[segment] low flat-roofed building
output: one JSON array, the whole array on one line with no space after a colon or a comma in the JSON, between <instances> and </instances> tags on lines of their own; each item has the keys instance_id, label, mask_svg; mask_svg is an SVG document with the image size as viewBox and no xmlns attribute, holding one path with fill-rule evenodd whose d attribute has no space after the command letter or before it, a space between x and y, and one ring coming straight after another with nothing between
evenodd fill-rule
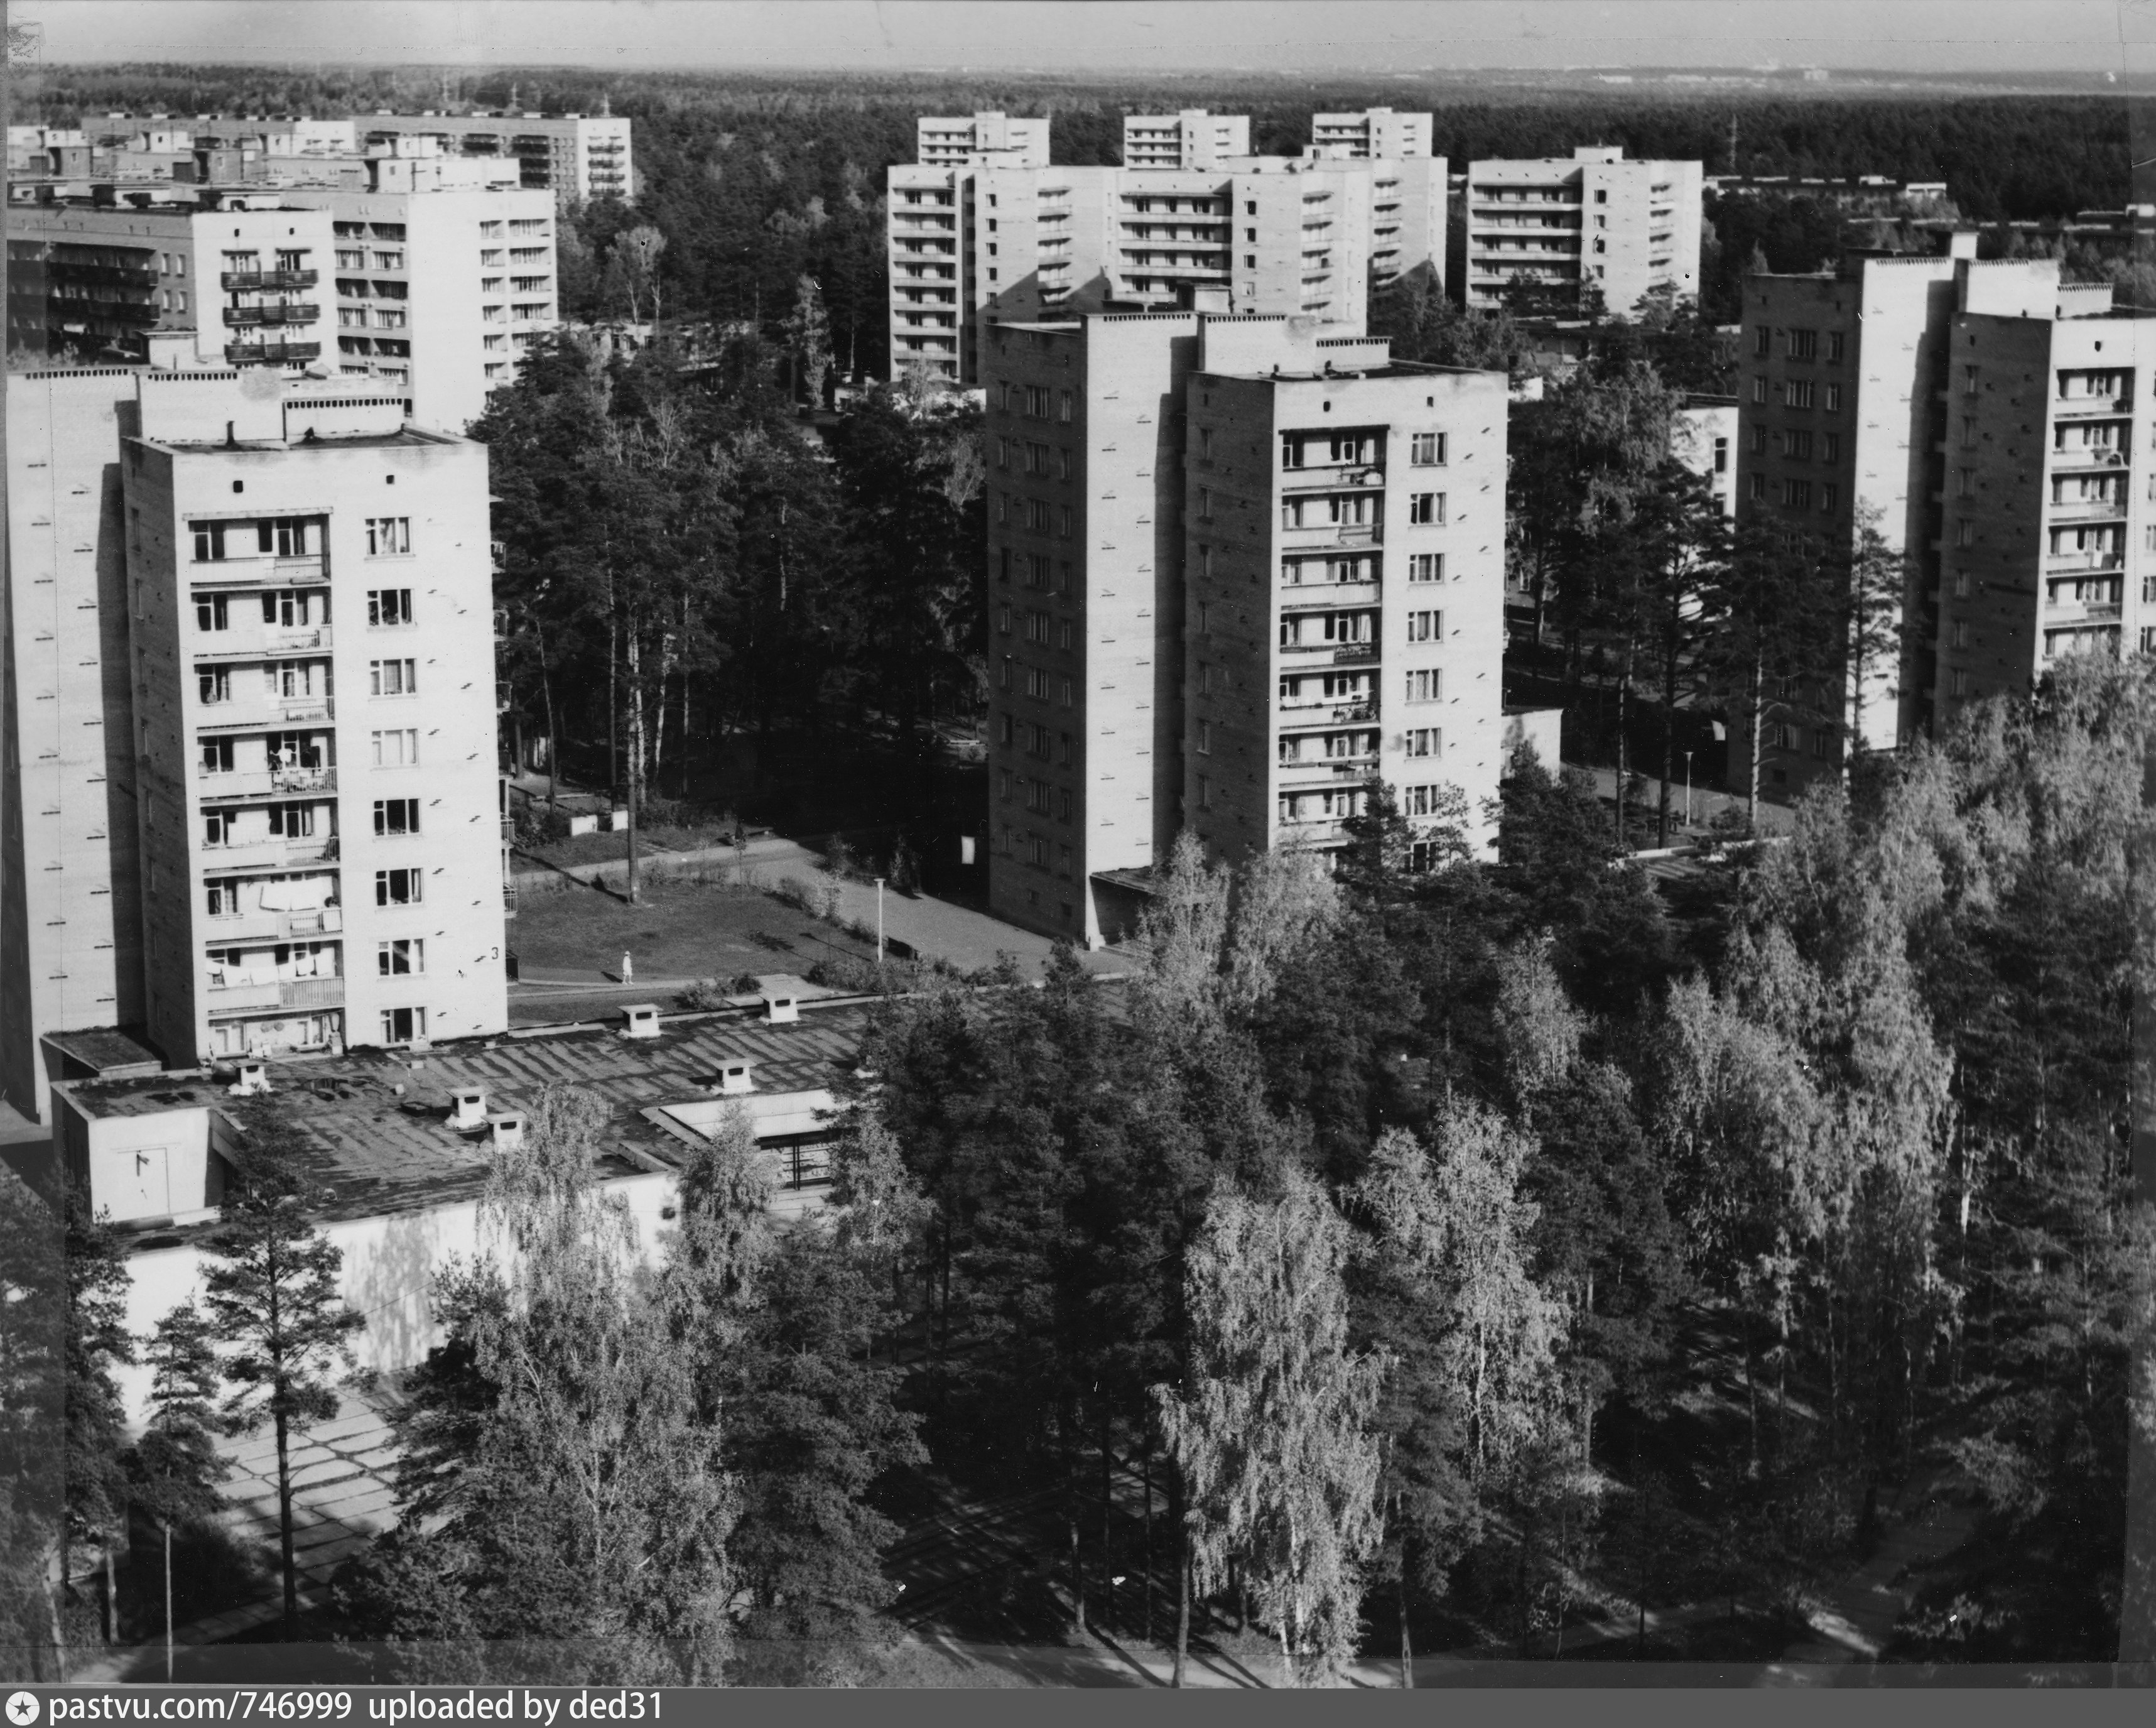
<instances>
[{"instance_id":1,"label":"low flat-roofed building","mask_svg":"<svg viewBox=\"0 0 2156 1728\"><path fill-rule=\"evenodd\" d=\"M517 1134L547 1087L578 1086L604 1099L610 1113L593 1153L593 1179L625 1203L648 1254L673 1216L680 1169L737 1103L747 1114L774 1185L773 1214L792 1220L819 1208L829 1180L829 1155L867 1019L859 1002L787 980L782 992L804 1011L774 1025L765 1006L661 1017L655 1036L629 1036L624 1024L592 1024L438 1045L423 1054L372 1052L143 1072L139 1065L110 1066L95 1077L56 1079L51 1091L56 1155L121 1232L131 1268L127 1325L139 1334L200 1289L207 1238L216 1228L250 1087L258 1083L299 1128L311 1174L327 1193L317 1221L343 1255L339 1288L347 1306L369 1317L357 1342L362 1366L388 1373L414 1365L437 1340L426 1301L432 1273L452 1253L470 1257L480 1244L477 1216L497 1137ZM61 1047L87 1036L85 1057L126 1057L127 1049L94 1043L105 1034L62 1033L47 1041ZM145 1377L131 1371L123 1387L131 1401L142 1396Z\"/></svg>"}]
</instances>

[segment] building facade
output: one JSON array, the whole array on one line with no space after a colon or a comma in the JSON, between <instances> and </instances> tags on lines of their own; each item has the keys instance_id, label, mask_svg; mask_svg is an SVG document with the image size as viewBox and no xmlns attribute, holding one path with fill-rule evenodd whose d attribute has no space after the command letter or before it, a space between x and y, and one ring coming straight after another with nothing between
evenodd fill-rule
<instances>
[{"instance_id":1,"label":"building facade","mask_svg":"<svg viewBox=\"0 0 2156 1728\"><path fill-rule=\"evenodd\" d=\"M1046 166L1050 160L1050 120L1011 116L999 111L988 111L960 117L920 117L916 122L916 165L947 167L993 162L1010 166Z\"/></svg>"},{"instance_id":2,"label":"building facade","mask_svg":"<svg viewBox=\"0 0 2156 1728\"><path fill-rule=\"evenodd\" d=\"M132 689L128 646L128 593L119 459L121 415L134 409L136 373L129 368L12 373L6 392L8 517L0 687L0 1092L24 1116L42 1120L48 1101L42 1036L61 1028L140 1023L144 1013Z\"/></svg>"},{"instance_id":3,"label":"building facade","mask_svg":"<svg viewBox=\"0 0 2156 1728\"><path fill-rule=\"evenodd\" d=\"M1353 160L1312 153L1296 157L1240 157L1206 170L1052 167L891 168L888 198L893 372L919 363L963 386L978 387L983 375L980 344L989 325L1092 311L1214 306L1246 314L1310 316L1361 328L1369 291L1420 267L1440 272L1445 251L1445 162L1430 158Z\"/></svg>"},{"instance_id":4,"label":"building facade","mask_svg":"<svg viewBox=\"0 0 2156 1728\"><path fill-rule=\"evenodd\" d=\"M1698 295L1702 167L1698 162L1626 161L1617 147L1583 147L1568 159L1485 160L1470 163L1457 229L1459 239L1452 274L1458 294L1470 307L1495 308L1523 291L1558 310L1577 310L1591 288L1614 316L1628 316L1643 298L1661 292L1692 299Z\"/></svg>"},{"instance_id":5,"label":"building facade","mask_svg":"<svg viewBox=\"0 0 2156 1728\"><path fill-rule=\"evenodd\" d=\"M452 116L439 114L399 115L378 111L355 122L362 146L386 144L398 137L432 137L445 154L516 162L523 188L552 192L557 203L573 203L608 197L629 200L636 192L631 121L622 117L574 114L551 116L533 113Z\"/></svg>"},{"instance_id":6,"label":"building facade","mask_svg":"<svg viewBox=\"0 0 2156 1728\"><path fill-rule=\"evenodd\" d=\"M1319 113L1312 116L1312 144L1322 152L1338 152L1354 158L1427 158L1433 154L1434 116L1429 112L1404 113L1382 107L1351 113Z\"/></svg>"},{"instance_id":7,"label":"building facade","mask_svg":"<svg viewBox=\"0 0 2156 1728\"><path fill-rule=\"evenodd\" d=\"M335 367L344 375L378 380L382 388L408 396L413 419L423 425L461 430L484 412L490 393L510 383L533 340L558 327L555 202L549 193L511 184L471 184L479 173L502 174L501 165L424 157L371 160L372 183L367 190L291 190L287 201L321 208L334 224Z\"/></svg>"},{"instance_id":8,"label":"building facade","mask_svg":"<svg viewBox=\"0 0 2156 1728\"><path fill-rule=\"evenodd\" d=\"M1224 859L1283 843L1337 849L1373 775L1392 785L1411 822L1453 814L1447 783L1460 789L1477 840L1502 761L1503 377L1390 363L1386 347L1313 319L1183 313L1091 314L1067 322L997 325L986 334L990 450L990 909L1019 925L1096 944L1128 932L1132 891L1187 825Z\"/></svg>"},{"instance_id":9,"label":"building facade","mask_svg":"<svg viewBox=\"0 0 2156 1728\"><path fill-rule=\"evenodd\" d=\"M495 1031L506 1024L485 452L482 445L408 424L401 397L248 383L244 377L146 373L120 465L126 503L147 1037L168 1062L182 1065L256 1052L394 1045Z\"/></svg>"},{"instance_id":10,"label":"building facade","mask_svg":"<svg viewBox=\"0 0 2156 1728\"><path fill-rule=\"evenodd\" d=\"M231 198L208 193L162 205L132 206L100 198L11 204L5 213L9 256L8 309L9 351L121 363L145 361L152 332L192 332L198 361L205 366L268 366L295 373L332 352L334 321L321 289L331 253L329 216L274 193Z\"/></svg>"},{"instance_id":11,"label":"building facade","mask_svg":"<svg viewBox=\"0 0 2156 1728\"><path fill-rule=\"evenodd\" d=\"M2145 393L2149 341L2143 316L2112 309L2109 285L2061 285L2056 260L1977 261L1973 234L1958 234L1938 257L1849 253L1834 272L1748 279L1740 385L1740 514L1845 549L1867 523L1904 573L1897 628L1906 646L1801 706L1770 711L1760 746L1763 786L1779 795L1840 769L1853 736L1870 749L1892 750L1973 699L2028 690L2061 655L2156 648L2156 563L2142 573L2149 537L2132 415ZM1749 732L1732 728L1732 763L1748 760Z\"/></svg>"},{"instance_id":12,"label":"building facade","mask_svg":"<svg viewBox=\"0 0 2156 1728\"><path fill-rule=\"evenodd\" d=\"M1247 157L1251 154L1248 116L1216 116L1202 110L1186 110L1173 115L1126 116L1123 125L1122 164L1127 169L1210 168L1229 158Z\"/></svg>"}]
</instances>

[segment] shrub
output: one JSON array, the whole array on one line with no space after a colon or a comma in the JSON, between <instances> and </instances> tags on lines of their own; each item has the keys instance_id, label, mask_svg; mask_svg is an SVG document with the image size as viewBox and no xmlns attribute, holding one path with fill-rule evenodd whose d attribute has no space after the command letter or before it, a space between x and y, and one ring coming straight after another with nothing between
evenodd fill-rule
<instances>
[{"instance_id":1,"label":"shrub","mask_svg":"<svg viewBox=\"0 0 2156 1728\"><path fill-rule=\"evenodd\" d=\"M852 880L858 875L858 865L853 851L842 837L834 833L829 838L819 867L833 877L842 880Z\"/></svg>"},{"instance_id":2,"label":"shrub","mask_svg":"<svg viewBox=\"0 0 2156 1728\"><path fill-rule=\"evenodd\" d=\"M792 876L782 877L771 890L776 897L822 920L834 921L838 913L839 895L835 882L829 881L810 881Z\"/></svg>"}]
</instances>

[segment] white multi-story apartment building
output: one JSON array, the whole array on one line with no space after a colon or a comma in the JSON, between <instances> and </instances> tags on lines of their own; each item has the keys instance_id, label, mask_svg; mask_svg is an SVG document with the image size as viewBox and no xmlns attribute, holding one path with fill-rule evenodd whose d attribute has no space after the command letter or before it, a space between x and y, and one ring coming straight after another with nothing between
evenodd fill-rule
<instances>
[{"instance_id":1,"label":"white multi-story apartment building","mask_svg":"<svg viewBox=\"0 0 2156 1728\"><path fill-rule=\"evenodd\" d=\"M1840 769L1859 727L1866 748L1891 751L1983 696L2028 691L2062 655L2156 650L2156 568L2133 416L2148 393L2156 342L2145 315L2113 309L2108 285L2061 285L2056 260L1977 261L1974 234L1962 234L1938 257L1850 252L1831 272L1747 280L1740 366L1740 514L1835 552L1850 547L1867 522L1906 573L1900 618L1905 652L1877 657L1858 686L1853 671L1768 716L1760 744L1764 787L1779 796ZM1750 733L1732 727L1732 764L1749 762Z\"/></svg>"},{"instance_id":2,"label":"white multi-story apartment building","mask_svg":"<svg viewBox=\"0 0 2156 1728\"><path fill-rule=\"evenodd\" d=\"M1312 147L1327 153L1338 152L1354 158L1397 158L1428 157L1433 154L1434 116L1429 112L1404 113L1383 106L1351 113L1322 113L1312 116Z\"/></svg>"},{"instance_id":3,"label":"white multi-story apartment building","mask_svg":"<svg viewBox=\"0 0 2156 1728\"><path fill-rule=\"evenodd\" d=\"M138 361L147 357L147 338L152 332L191 332L203 365L270 366L296 373L330 352L333 321L321 288L331 252L329 218L278 193L231 197L207 193L140 208L105 199L63 199L9 205L5 217L9 258L8 337L10 352Z\"/></svg>"},{"instance_id":4,"label":"white multi-story apartment building","mask_svg":"<svg viewBox=\"0 0 2156 1728\"><path fill-rule=\"evenodd\" d=\"M1360 328L1369 291L1420 266L1437 270L1443 261L1445 174L1441 158L1351 160L1312 153L1297 157L1240 157L1205 170L1051 167L891 168L888 197L893 371L919 363L970 387L983 375L979 346L988 325L1094 311L1187 306L1224 295L1223 307L1241 313L1311 315Z\"/></svg>"},{"instance_id":5,"label":"white multi-story apartment building","mask_svg":"<svg viewBox=\"0 0 2156 1728\"><path fill-rule=\"evenodd\" d=\"M1389 784L1411 823L1450 813L1447 783L1461 791L1476 839L1502 765L1502 520L1507 404L1502 376L1391 363L1386 346L1312 319L1183 313L1087 315L1069 322L997 325L986 332L990 450L991 909L1020 925L1097 944L1127 930L1143 878L1185 825L1224 859L1284 843L1337 850L1373 777Z\"/></svg>"},{"instance_id":6,"label":"white multi-story apartment building","mask_svg":"<svg viewBox=\"0 0 2156 1728\"><path fill-rule=\"evenodd\" d=\"M146 373L120 465L126 507L147 1036L169 1062L185 1064L259 1050L397 1044L500 1031L506 1022L485 449L406 422L402 397L358 395L348 388L250 390L232 377Z\"/></svg>"},{"instance_id":7,"label":"white multi-story apartment building","mask_svg":"<svg viewBox=\"0 0 2156 1728\"><path fill-rule=\"evenodd\" d=\"M1168 168L1197 169L1214 167L1227 158L1250 156L1250 121L1247 116L1216 116L1202 110L1186 110L1173 115L1127 116L1123 124L1122 165L1130 169Z\"/></svg>"},{"instance_id":8,"label":"white multi-story apartment building","mask_svg":"<svg viewBox=\"0 0 2156 1728\"><path fill-rule=\"evenodd\" d=\"M8 391L9 489L4 768L0 768L0 1088L19 1111L44 1113L46 1036L83 1028L131 1027L173 1063L262 1048L326 1048L500 1030L505 1016L485 448L408 424L402 400L342 379L290 380L267 370L198 369L181 358L182 370L112 368L13 373Z\"/></svg>"},{"instance_id":9,"label":"white multi-story apartment building","mask_svg":"<svg viewBox=\"0 0 2156 1728\"><path fill-rule=\"evenodd\" d=\"M1569 159L1487 160L1470 162L1450 275L1467 306L1495 308L1523 286L1558 308L1575 307L1591 287L1614 316L1629 316L1642 298L1664 291L1682 299L1697 296L1702 212L1702 166L1698 162L1626 161L1619 147L1582 147Z\"/></svg>"},{"instance_id":10,"label":"white multi-story apartment building","mask_svg":"<svg viewBox=\"0 0 2156 1728\"><path fill-rule=\"evenodd\" d=\"M561 203L610 196L628 200L636 193L631 122L628 118L577 114L548 116L535 112L460 116L436 114L403 115L378 111L356 122L363 145L383 144L400 136L433 137L445 153L516 162L524 188L550 191Z\"/></svg>"},{"instance_id":11,"label":"white multi-story apartment building","mask_svg":"<svg viewBox=\"0 0 2156 1728\"><path fill-rule=\"evenodd\" d=\"M370 378L409 399L411 417L420 424L461 430L484 412L489 394L509 383L534 337L558 327L555 204L551 194L516 186L511 165L440 157L430 140L407 139L367 162L372 183L367 191L290 188L288 201L319 207L333 219L336 366L346 376Z\"/></svg>"},{"instance_id":12,"label":"white multi-story apartment building","mask_svg":"<svg viewBox=\"0 0 2156 1728\"><path fill-rule=\"evenodd\" d=\"M960 117L920 117L916 122L916 164L931 167L952 167L997 163L1011 166L1046 166L1050 159L1050 121L1045 117L1031 118L1012 116L1000 111L986 111Z\"/></svg>"}]
</instances>

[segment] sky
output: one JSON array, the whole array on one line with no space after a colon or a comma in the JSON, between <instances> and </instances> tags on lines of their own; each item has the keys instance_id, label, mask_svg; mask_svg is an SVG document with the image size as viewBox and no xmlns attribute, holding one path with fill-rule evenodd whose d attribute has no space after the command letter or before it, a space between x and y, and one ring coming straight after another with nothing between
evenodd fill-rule
<instances>
[{"instance_id":1,"label":"sky","mask_svg":"<svg viewBox=\"0 0 2156 1728\"><path fill-rule=\"evenodd\" d=\"M1114 71L1153 75L1229 70L1408 72L1481 68L1809 66L1922 73L2156 72L2156 0L10 0L10 18L41 25L45 62L136 60L335 62L459 66L572 64L628 69Z\"/></svg>"}]
</instances>

